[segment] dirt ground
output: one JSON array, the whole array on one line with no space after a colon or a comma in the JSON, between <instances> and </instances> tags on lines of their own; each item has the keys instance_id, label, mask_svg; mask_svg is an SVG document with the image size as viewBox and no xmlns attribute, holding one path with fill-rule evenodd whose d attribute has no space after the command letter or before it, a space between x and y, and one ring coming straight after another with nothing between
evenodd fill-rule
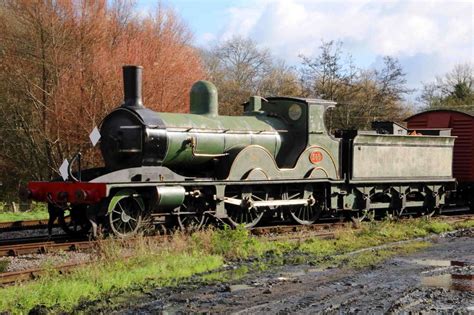
<instances>
[{"instance_id":1,"label":"dirt ground","mask_svg":"<svg viewBox=\"0 0 474 315\"><path fill-rule=\"evenodd\" d=\"M474 234L471 232L435 238L431 247L407 256L393 258L379 265L357 271L343 268L320 269L316 266L302 265L282 266L259 272L251 272L238 281L203 286L190 283L173 288L162 288L136 296L125 298L119 309L113 307L119 314L192 313L242 313L246 314L291 313L365 314L394 313L441 313L474 314ZM103 311L107 309L107 302L98 308Z\"/></svg>"}]
</instances>

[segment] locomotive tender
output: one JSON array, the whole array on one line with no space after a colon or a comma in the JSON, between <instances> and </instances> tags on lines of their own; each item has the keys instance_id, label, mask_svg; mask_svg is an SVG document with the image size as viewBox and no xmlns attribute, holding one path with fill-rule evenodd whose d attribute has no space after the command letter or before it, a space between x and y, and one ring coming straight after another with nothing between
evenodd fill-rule
<instances>
[{"instance_id":1,"label":"locomotive tender","mask_svg":"<svg viewBox=\"0 0 474 315\"><path fill-rule=\"evenodd\" d=\"M57 211L71 210L71 224L77 229L86 228L90 221L96 234L96 222L106 221L115 235L124 236L137 232L144 223L152 219L156 223L201 227L210 216L234 225L254 226L264 217L286 219L290 218L301 224L313 224L321 215L342 213L361 219L378 211L400 215L411 208L424 213L431 213L443 206L447 191L453 190L452 163L454 136L412 136L355 131L345 132L338 138L329 135L324 123L324 113L336 103L324 100L287 97L253 97L245 104L243 116L219 116L218 111L218 99L216 87L208 81L197 81L190 91L190 114L159 113L144 107L141 95L142 67L126 65L123 69L124 81L124 103L103 119L100 129L100 148L106 167L69 173L68 181L29 182L28 194L31 199L46 202Z\"/></svg>"}]
</instances>

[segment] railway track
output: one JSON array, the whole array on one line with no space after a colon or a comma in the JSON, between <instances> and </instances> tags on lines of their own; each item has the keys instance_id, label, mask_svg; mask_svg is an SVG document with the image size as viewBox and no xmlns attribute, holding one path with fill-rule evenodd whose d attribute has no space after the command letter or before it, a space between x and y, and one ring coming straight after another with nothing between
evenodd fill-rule
<instances>
[{"instance_id":1,"label":"railway track","mask_svg":"<svg viewBox=\"0 0 474 315\"><path fill-rule=\"evenodd\" d=\"M34 253L45 253L57 251L80 250L90 249L97 245L98 241L91 241L81 240L67 241L67 238L58 238L55 240L44 240L40 238L31 238L18 240L24 244L19 244L12 242L15 240L4 240L0 242L0 256L15 256ZM269 239L273 239L271 235L282 234L298 233L303 231L308 232L312 232L311 236L318 237L329 237L333 236L335 228L343 227L348 225L338 222L330 223L315 224L310 226L292 225L288 225L261 227L250 230L250 233L256 236L270 236ZM0 273L0 285L6 285L21 281L25 281L35 279L41 276L45 271L39 268ZM72 264L60 265L54 268L60 272L66 272L71 269L85 264L83 263L78 264ZM169 235L153 236L157 238L169 237ZM4 244L9 242L11 244Z\"/></svg>"},{"instance_id":2,"label":"railway track","mask_svg":"<svg viewBox=\"0 0 474 315\"><path fill-rule=\"evenodd\" d=\"M41 254L60 251L70 251L83 250L92 248L96 245L97 241L90 241L85 238L72 239L65 235L61 235L52 238L44 237L37 237L0 240L0 257L11 256L16 256L28 254ZM283 225L253 228L250 233L256 236L269 235L285 234L300 232L311 232L311 235L317 237L329 237L333 236L335 228L341 228L347 226L347 223L329 223L315 224L307 226L295 225ZM158 238L163 236L154 236Z\"/></svg>"},{"instance_id":3,"label":"railway track","mask_svg":"<svg viewBox=\"0 0 474 315\"><path fill-rule=\"evenodd\" d=\"M28 230L41 229L46 229L48 226L48 219L37 219L35 220L12 221L8 222L0 222L0 233L3 232ZM69 217L65 217L65 223L69 223L70 218ZM56 222L53 227L57 227L59 226Z\"/></svg>"},{"instance_id":4,"label":"railway track","mask_svg":"<svg viewBox=\"0 0 474 315\"><path fill-rule=\"evenodd\" d=\"M34 268L25 270L9 272L0 273L0 285L7 285L22 281L27 281L36 279L43 275L48 271L42 268ZM54 267L57 271L62 273L85 264L87 263L71 263L69 264L65 264Z\"/></svg>"},{"instance_id":5,"label":"railway track","mask_svg":"<svg viewBox=\"0 0 474 315\"><path fill-rule=\"evenodd\" d=\"M49 238L45 236L41 237L30 237L0 240L0 257L9 256L17 256L27 254L35 254L62 251L70 251L90 249L95 246L96 242L87 240L87 238L72 238L66 235L59 235ZM333 219L329 222L320 223L309 225L287 225L265 226L251 228L250 233L256 236L267 236L271 239L278 239L284 237L288 237L288 234L292 234L303 233L312 237L328 238L333 237L335 229L348 228L354 225L350 222L342 222L338 219ZM439 216L436 218L452 222L456 222L473 219L474 215L470 214L451 216Z\"/></svg>"},{"instance_id":6,"label":"railway track","mask_svg":"<svg viewBox=\"0 0 474 315\"><path fill-rule=\"evenodd\" d=\"M18 244L0 245L0 257L9 256L18 256L28 254L42 254L52 252L64 251L77 250L83 250L91 248L95 246L95 242L91 241L83 240L77 240L73 241L65 241L61 242L53 241L40 241L22 244Z\"/></svg>"},{"instance_id":7,"label":"railway track","mask_svg":"<svg viewBox=\"0 0 474 315\"><path fill-rule=\"evenodd\" d=\"M269 226L257 227L250 230L250 233L256 236L265 236L271 240L275 240L283 238L298 239L302 238L305 235L311 235L311 237L328 238L334 237L334 234L337 229L350 227L352 224L348 222L341 222L338 220L334 220L334 222L319 223L310 225L285 225Z\"/></svg>"},{"instance_id":8,"label":"railway track","mask_svg":"<svg viewBox=\"0 0 474 315\"><path fill-rule=\"evenodd\" d=\"M328 222L310 225L285 225L257 227L250 230L250 233L259 237L266 237L270 240L275 240L283 238L290 239L304 239L309 237L328 238L334 237L336 229L353 228L356 226L350 222L340 222L338 219L333 222ZM92 249L100 241L90 241L82 239L70 240L64 237L58 237L57 239L51 240L42 240L39 238L22 239L23 244L14 243L4 244L8 242L13 242L13 240L4 240L0 241L0 256L12 256L34 253L45 253L57 251L80 250ZM6 285L21 281L31 280L40 277L46 270L39 268L25 270L0 273L0 285ZM474 219L474 214L464 214L453 216L438 216L437 218L445 221L454 222L460 222ZM68 264L56 266L55 269L59 272L66 272L71 269L86 263L79 263L77 264ZM171 237L169 235L152 236L156 238ZM401 220L411 220L407 218Z\"/></svg>"}]
</instances>

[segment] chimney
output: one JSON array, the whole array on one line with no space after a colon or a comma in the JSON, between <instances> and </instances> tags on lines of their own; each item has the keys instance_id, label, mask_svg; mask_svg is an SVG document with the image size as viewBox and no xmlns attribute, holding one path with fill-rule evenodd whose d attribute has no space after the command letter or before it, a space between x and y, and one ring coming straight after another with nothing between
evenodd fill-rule
<instances>
[{"instance_id":1,"label":"chimney","mask_svg":"<svg viewBox=\"0 0 474 315\"><path fill-rule=\"evenodd\" d=\"M124 94L124 102L123 107L143 107L142 96L142 73L143 67L139 66L131 65L123 66L123 72Z\"/></svg>"}]
</instances>

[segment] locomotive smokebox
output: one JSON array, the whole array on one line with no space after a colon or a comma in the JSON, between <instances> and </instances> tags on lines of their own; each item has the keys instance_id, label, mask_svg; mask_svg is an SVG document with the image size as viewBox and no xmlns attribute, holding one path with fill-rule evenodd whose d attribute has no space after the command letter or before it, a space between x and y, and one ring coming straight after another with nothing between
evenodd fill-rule
<instances>
[{"instance_id":1,"label":"locomotive smokebox","mask_svg":"<svg viewBox=\"0 0 474 315\"><path fill-rule=\"evenodd\" d=\"M143 107L142 96L142 73L143 67L139 66L131 65L123 66L123 72L124 94L124 102L123 107Z\"/></svg>"}]
</instances>

